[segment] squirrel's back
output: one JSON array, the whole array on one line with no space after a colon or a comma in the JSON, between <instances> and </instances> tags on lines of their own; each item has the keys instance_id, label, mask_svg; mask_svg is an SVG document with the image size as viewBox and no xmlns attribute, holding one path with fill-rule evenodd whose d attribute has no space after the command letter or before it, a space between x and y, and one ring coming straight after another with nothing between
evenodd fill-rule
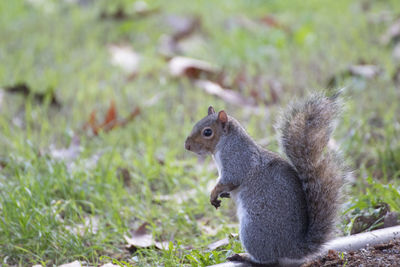
<instances>
[{"instance_id":1,"label":"squirrel's back","mask_svg":"<svg viewBox=\"0 0 400 267\"><path fill-rule=\"evenodd\" d=\"M308 216L308 225L305 238L302 249L306 255L317 252L320 248L329 238L333 230L339 206L340 192L346 174L346 170L340 158L334 151L330 151L327 146L332 132L334 129L334 122L340 111L340 105L336 96L328 97L322 94L315 94L303 101L293 104L285 114L278 128L280 132L280 144L284 152L296 170L300 179L305 194Z\"/></svg>"}]
</instances>

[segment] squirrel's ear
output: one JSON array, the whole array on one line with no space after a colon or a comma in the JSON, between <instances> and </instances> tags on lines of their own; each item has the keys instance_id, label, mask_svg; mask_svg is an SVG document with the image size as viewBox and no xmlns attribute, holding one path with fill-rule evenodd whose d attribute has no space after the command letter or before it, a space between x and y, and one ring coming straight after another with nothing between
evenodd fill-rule
<instances>
[{"instance_id":1,"label":"squirrel's ear","mask_svg":"<svg viewBox=\"0 0 400 267\"><path fill-rule=\"evenodd\" d=\"M223 128L225 128L226 122L227 124L228 118L226 112L223 110L221 110L218 114L218 120L221 124L222 123Z\"/></svg>"},{"instance_id":2,"label":"squirrel's ear","mask_svg":"<svg viewBox=\"0 0 400 267\"><path fill-rule=\"evenodd\" d=\"M209 106L208 111L208 115L214 114L215 112L214 108L211 106Z\"/></svg>"}]
</instances>

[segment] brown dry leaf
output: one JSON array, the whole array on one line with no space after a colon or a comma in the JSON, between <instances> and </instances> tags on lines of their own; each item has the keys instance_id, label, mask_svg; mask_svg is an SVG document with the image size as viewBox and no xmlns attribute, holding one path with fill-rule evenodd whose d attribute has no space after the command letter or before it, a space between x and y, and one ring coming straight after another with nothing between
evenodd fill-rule
<instances>
[{"instance_id":1,"label":"brown dry leaf","mask_svg":"<svg viewBox=\"0 0 400 267\"><path fill-rule=\"evenodd\" d=\"M2 89L9 93L20 94L24 95L26 97L32 96L34 100L35 100L40 103L42 103L46 100L47 96L48 95L44 93L40 93L32 92L32 89L25 83L22 83L10 86L6 86ZM50 101L50 105L54 107L60 108L61 106L60 102L58 100L55 95L53 91L51 89L51 93L49 95Z\"/></svg>"},{"instance_id":2,"label":"brown dry leaf","mask_svg":"<svg viewBox=\"0 0 400 267\"><path fill-rule=\"evenodd\" d=\"M172 76L177 77L187 77L191 79L196 79L203 75L205 76L216 75L219 70L218 68L209 63L204 61L191 58L178 56L173 58L169 62L169 70Z\"/></svg>"},{"instance_id":3,"label":"brown dry leaf","mask_svg":"<svg viewBox=\"0 0 400 267\"><path fill-rule=\"evenodd\" d=\"M102 128L106 131L110 130L116 126L117 124L117 111L115 105L115 101L113 100L111 100L109 109L107 111L104 121L101 125L97 126L100 128Z\"/></svg>"},{"instance_id":4,"label":"brown dry leaf","mask_svg":"<svg viewBox=\"0 0 400 267\"><path fill-rule=\"evenodd\" d=\"M274 16L270 14L260 18L260 22L266 25L267 25L272 28L275 28L283 30L287 32L290 32L289 28L278 21Z\"/></svg>"},{"instance_id":5,"label":"brown dry leaf","mask_svg":"<svg viewBox=\"0 0 400 267\"><path fill-rule=\"evenodd\" d=\"M137 116L139 115L141 111L139 107L135 107L132 112L131 112L127 118L123 119L122 120L118 122L118 126L124 126L131 121Z\"/></svg>"},{"instance_id":6,"label":"brown dry leaf","mask_svg":"<svg viewBox=\"0 0 400 267\"><path fill-rule=\"evenodd\" d=\"M237 92L230 89L224 89L219 85L213 82L206 80L197 80L195 83L196 85L204 90L208 93L217 96L223 100L228 103L233 104L240 106L254 106L255 102L251 99L245 98L244 96Z\"/></svg>"},{"instance_id":7,"label":"brown dry leaf","mask_svg":"<svg viewBox=\"0 0 400 267\"><path fill-rule=\"evenodd\" d=\"M137 73L138 68L140 60L140 56L135 52L131 46L127 45L120 45L112 44L108 46L108 49L111 55L111 63L115 66L122 68L125 72L131 76Z\"/></svg>"},{"instance_id":8,"label":"brown dry leaf","mask_svg":"<svg viewBox=\"0 0 400 267\"><path fill-rule=\"evenodd\" d=\"M84 130L91 130L94 135L98 135L101 130L107 132L119 126L124 126L131 121L140 114L140 108L138 107L134 108L132 112L126 118L119 120L116 106L114 100L111 100L109 108L107 109L105 117L102 123L98 123L96 116L96 110L93 110L90 115L88 120L83 127Z\"/></svg>"},{"instance_id":9,"label":"brown dry leaf","mask_svg":"<svg viewBox=\"0 0 400 267\"><path fill-rule=\"evenodd\" d=\"M64 264L57 266L60 267L80 267L82 266L80 262L79 261L75 261L73 262Z\"/></svg>"},{"instance_id":10,"label":"brown dry leaf","mask_svg":"<svg viewBox=\"0 0 400 267\"><path fill-rule=\"evenodd\" d=\"M229 244L229 238L225 238L220 240L219 240L210 244L209 244L207 248L212 251L213 251L221 247L225 246Z\"/></svg>"}]
</instances>

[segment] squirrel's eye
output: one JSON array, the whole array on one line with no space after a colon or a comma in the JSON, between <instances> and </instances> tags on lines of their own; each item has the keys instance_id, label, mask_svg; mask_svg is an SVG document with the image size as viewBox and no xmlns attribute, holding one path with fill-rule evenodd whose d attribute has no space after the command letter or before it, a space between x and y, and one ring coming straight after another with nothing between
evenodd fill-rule
<instances>
[{"instance_id":1,"label":"squirrel's eye","mask_svg":"<svg viewBox=\"0 0 400 267\"><path fill-rule=\"evenodd\" d=\"M210 138L213 134L213 132L211 128L205 128L202 133L203 135L204 136Z\"/></svg>"}]
</instances>

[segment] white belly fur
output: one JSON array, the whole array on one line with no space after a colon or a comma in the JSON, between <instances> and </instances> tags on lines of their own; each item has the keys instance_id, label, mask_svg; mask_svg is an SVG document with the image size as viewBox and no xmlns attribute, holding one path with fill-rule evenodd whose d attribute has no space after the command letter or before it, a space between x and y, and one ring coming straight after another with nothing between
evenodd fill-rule
<instances>
[{"instance_id":1,"label":"white belly fur","mask_svg":"<svg viewBox=\"0 0 400 267\"><path fill-rule=\"evenodd\" d=\"M237 215L239 222L240 224L244 215L243 204L242 206L241 201L239 197L239 188L230 192L231 199L235 201L237 211ZM219 174L218 181L221 177L222 171L222 163L220 157L220 153L218 150L213 157L213 158L217 167L218 173Z\"/></svg>"}]
</instances>

